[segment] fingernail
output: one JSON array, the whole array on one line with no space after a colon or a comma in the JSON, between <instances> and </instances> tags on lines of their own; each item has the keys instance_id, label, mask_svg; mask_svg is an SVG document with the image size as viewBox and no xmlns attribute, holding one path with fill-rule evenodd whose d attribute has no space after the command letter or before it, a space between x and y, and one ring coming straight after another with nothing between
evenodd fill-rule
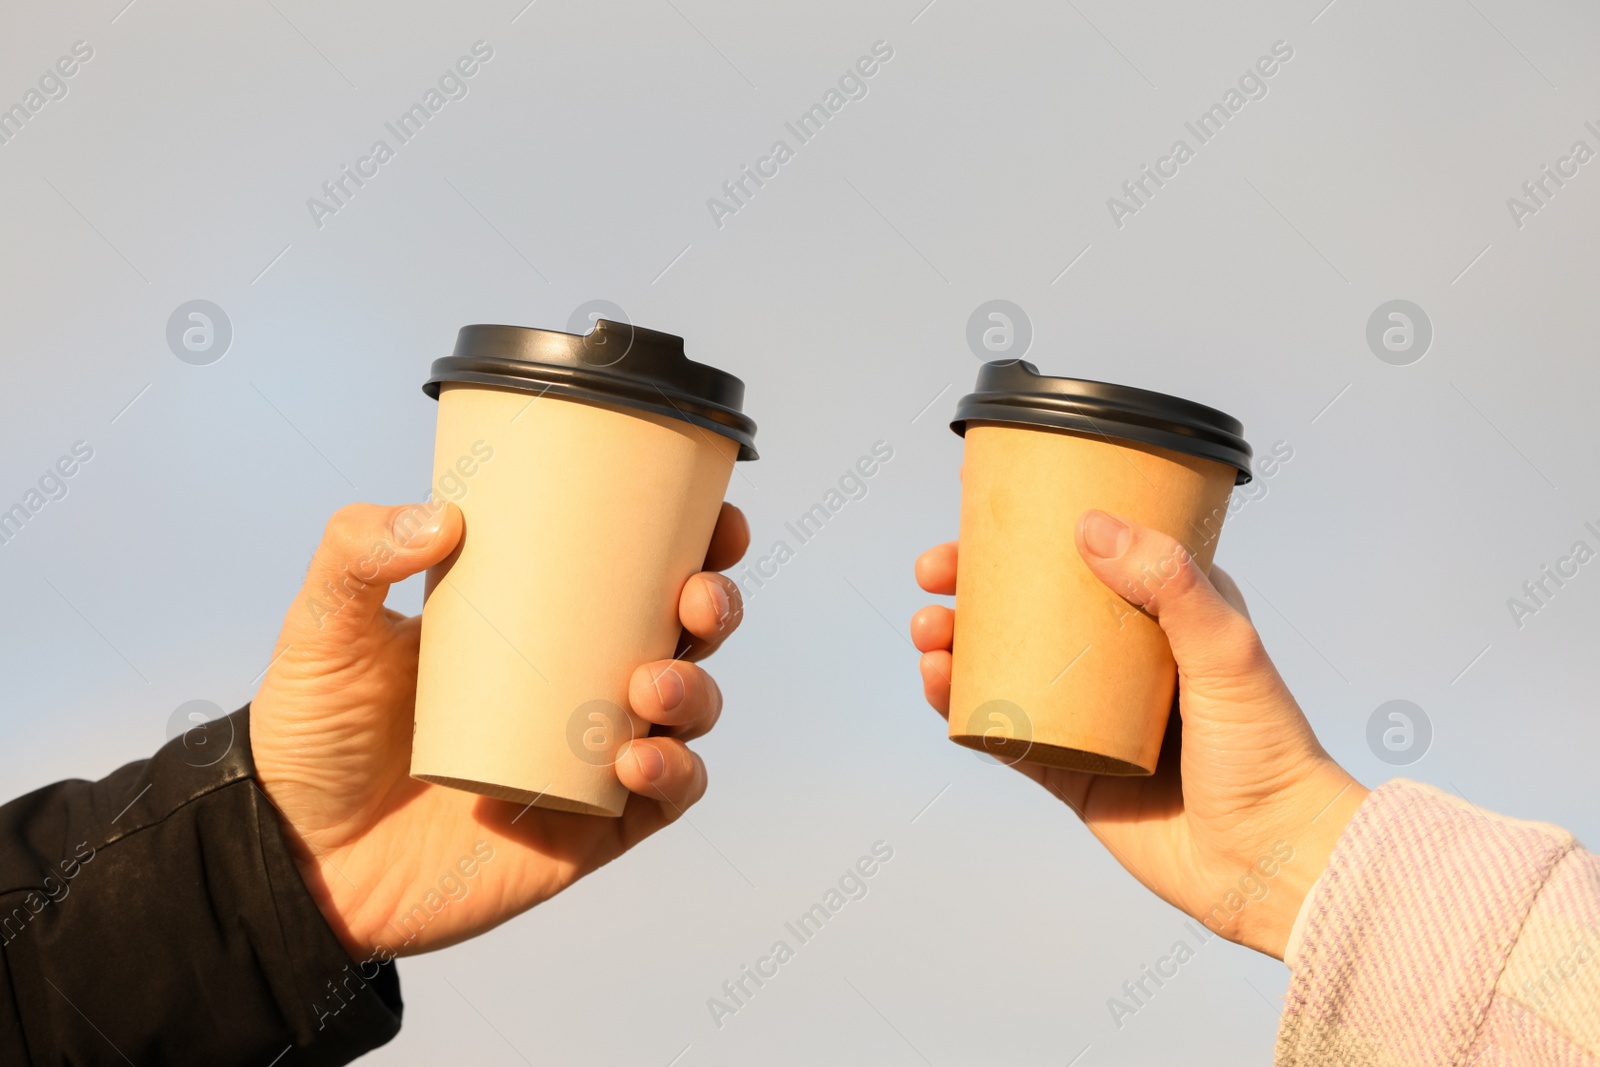
<instances>
[{"instance_id":1,"label":"fingernail","mask_svg":"<svg viewBox=\"0 0 1600 1067\"><path fill-rule=\"evenodd\" d=\"M683 702L685 695L684 682L670 666L657 673L653 682L664 711L672 711Z\"/></svg>"},{"instance_id":2,"label":"fingernail","mask_svg":"<svg viewBox=\"0 0 1600 1067\"><path fill-rule=\"evenodd\" d=\"M1082 525L1084 545L1092 555L1107 560L1119 558L1126 550L1131 538L1131 530L1126 524L1101 511L1089 511L1083 516Z\"/></svg>"},{"instance_id":3,"label":"fingernail","mask_svg":"<svg viewBox=\"0 0 1600 1067\"><path fill-rule=\"evenodd\" d=\"M431 542L438 536L444 521L445 503L431 498L430 501L401 507L395 513L391 521L391 531L393 539L399 546L420 547Z\"/></svg>"},{"instance_id":4,"label":"fingernail","mask_svg":"<svg viewBox=\"0 0 1600 1067\"><path fill-rule=\"evenodd\" d=\"M709 595L719 623L727 621L730 610L730 600L728 592L721 582L713 578L708 580L709 590Z\"/></svg>"},{"instance_id":5,"label":"fingernail","mask_svg":"<svg viewBox=\"0 0 1600 1067\"><path fill-rule=\"evenodd\" d=\"M631 748L638 770L645 779L652 782L660 778L665 769L663 756L655 747L647 745L638 745Z\"/></svg>"}]
</instances>

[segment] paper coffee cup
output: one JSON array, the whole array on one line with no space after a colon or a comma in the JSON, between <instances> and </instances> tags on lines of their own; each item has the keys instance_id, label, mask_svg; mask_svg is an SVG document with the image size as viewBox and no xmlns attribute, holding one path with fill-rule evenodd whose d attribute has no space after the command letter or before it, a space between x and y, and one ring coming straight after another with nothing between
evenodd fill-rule
<instances>
[{"instance_id":1,"label":"paper coffee cup","mask_svg":"<svg viewBox=\"0 0 1600 1067\"><path fill-rule=\"evenodd\" d=\"M1010 763L1020 760L1100 774L1145 776L1154 772L1176 687L1176 665L1159 624L1111 591L1090 572L1076 549L1074 531L1083 511L1098 509L1168 533L1209 572L1233 485L1250 480L1250 450L1237 421L1214 409L1162 394L1104 383L1043 376L1028 362L985 364L975 390L960 402L952 428L965 437L949 731L951 740ZM1158 565L1143 579L1153 588L1176 572Z\"/></svg>"},{"instance_id":2,"label":"paper coffee cup","mask_svg":"<svg viewBox=\"0 0 1600 1067\"><path fill-rule=\"evenodd\" d=\"M754 424L741 412L743 385L738 378L684 357L681 338L601 319L589 336L484 324L462 328L453 357L435 361L426 390L438 398L434 495L462 510L466 530L457 553L428 573L419 658L411 773L419 779L522 804L595 815L620 816L628 796L613 768L624 743L649 731L628 707L627 684L638 665L674 656L681 634L677 603L686 580L701 568L735 459L753 459Z\"/></svg>"}]
</instances>

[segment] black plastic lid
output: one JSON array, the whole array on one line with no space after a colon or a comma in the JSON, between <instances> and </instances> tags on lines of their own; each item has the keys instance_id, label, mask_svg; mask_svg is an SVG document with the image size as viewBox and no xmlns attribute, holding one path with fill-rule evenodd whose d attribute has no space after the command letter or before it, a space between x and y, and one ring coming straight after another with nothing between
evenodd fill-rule
<instances>
[{"instance_id":1,"label":"black plastic lid","mask_svg":"<svg viewBox=\"0 0 1600 1067\"><path fill-rule=\"evenodd\" d=\"M461 327L453 355L435 360L423 390L436 400L442 383L467 383L625 406L677 418L732 439L740 445L738 460L758 459L754 446L755 423L742 412L744 384L738 377L685 357L682 337L601 318L586 335L515 326L478 324Z\"/></svg>"},{"instance_id":2,"label":"black plastic lid","mask_svg":"<svg viewBox=\"0 0 1600 1067\"><path fill-rule=\"evenodd\" d=\"M1239 470L1235 485L1251 481L1251 450L1239 421L1211 407L1157 392L1095 381L1041 375L1033 364L1018 360L986 363L980 369L974 391L960 399L950 428L964 436L967 421L984 421L1046 427L1138 442L1227 464Z\"/></svg>"}]
</instances>

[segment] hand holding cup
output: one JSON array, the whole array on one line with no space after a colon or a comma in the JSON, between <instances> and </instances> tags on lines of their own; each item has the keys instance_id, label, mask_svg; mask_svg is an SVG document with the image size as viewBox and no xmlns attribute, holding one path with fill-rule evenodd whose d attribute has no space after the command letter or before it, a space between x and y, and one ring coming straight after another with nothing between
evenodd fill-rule
<instances>
[{"instance_id":1,"label":"hand holding cup","mask_svg":"<svg viewBox=\"0 0 1600 1067\"><path fill-rule=\"evenodd\" d=\"M682 656L637 665L627 680L628 709L650 725L650 733L628 743L615 763L615 774L630 795L619 819L597 818L493 799L417 780L409 774L420 621L383 607L390 584L426 570L454 552L464 531L460 512L452 503L388 507L362 504L345 507L331 519L301 591L289 609L266 676L251 706L251 744L260 787L281 815L304 880L336 935L357 962L435 949L475 936L543 901L677 819L706 791L706 768L687 743L714 727L723 697L713 678L693 662L714 652L743 619L738 587L718 571L734 565L749 544L748 525L736 506L722 505L702 571L689 578L676 602L683 633ZM442 878L463 889L418 928L416 906L437 901ZM463 857L471 857L471 878L459 873Z\"/></svg>"},{"instance_id":2,"label":"hand holding cup","mask_svg":"<svg viewBox=\"0 0 1600 1067\"><path fill-rule=\"evenodd\" d=\"M1130 606L1154 618L1170 643L1178 668L1177 713L1169 719L1154 776L1108 776L1020 761L1014 767L1068 805L1132 875L1163 899L1229 939L1280 958L1303 899L1326 865L1336 840L1368 792L1328 756L1261 644L1236 585L1219 567L1208 576L1189 552L1170 536L1098 511L1085 512L1073 532L1076 550L1095 577ZM949 715L955 610L932 604L913 616L910 635L919 651L924 696L939 713ZM929 593L955 595L959 543L950 541L926 552L916 561L916 580ZM1164 581L1149 582L1152 572L1172 575Z\"/></svg>"}]
</instances>

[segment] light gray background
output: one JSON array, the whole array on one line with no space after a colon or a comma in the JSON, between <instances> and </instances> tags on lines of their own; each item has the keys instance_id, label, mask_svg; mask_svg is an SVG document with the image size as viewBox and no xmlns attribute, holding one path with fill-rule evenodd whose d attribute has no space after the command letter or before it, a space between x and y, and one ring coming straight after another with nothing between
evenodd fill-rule
<instances>
[{"instance_id":1,"label":"light gray background","mask_svg":"<svg viewBox=\"0 0 1600 1067\"><path fill-rule=\"evenodd\" d=\"M685 821L562 896L474 943L402 963L407 1025L371 1062L1106 1064L1267 1062L1287 974L1280 964L1214 941L1119 1030L1105 1002L1182 933L1181 916L1144 893L1047 793L951 744L922 699L904 623L921 603L910 562L956 529L960 443L945 423L978 366L964 339L968 314L992 297L1025 307L1042 369L1165 389L1236 413L1260 452L1286 440L1295 457L1230 524L1218 560L1242 579L1270 648L1331 752L1370 785L1397 773L1367 749L1367 717L1385 700L1412 699L1432 719L1433 747L1405 772L1507 813L1556 821L1594 840L1596 563L1518 630L1506 602L1600 519L1593 303L1600 163L1590 164L1519 230L1505 202L1600 120L1599 15L1581 3L1409 2L979 4L961 0L746 5L702 0L311 4L96 0L11 9L0 37L0 103L9 105L79 39L95 56L0 154L0 314L7 380L0 504L10 506L79 439L95 456L0 554L5 701L0 777L9 796L66 776L96 777L159 746L173 708L198 698L232 709L249 699L326 516L348 500L412 501L428 489L434 406L417 387L465 322L562 326L580 302L603 297L745 379L764 459L742 467L730 490L764 549L879 439L895 458L754 600L742 633L714 662L729 709L704 751L713 787ZM704 1003L880 838L896 858L720 1032ZM338 215L314 227L306 200L481 38L495 57ZM717 229L705 203L881 39L895 57L739 214ZM1279 39L1295 58L1120 230L1105 203ZM1421 304L1436 329L1431 351L1410 367L1380 363L1364 340L1370 312L1396 297ZM225 308L235 339L219 363L192 367L166 347L168 315L196 297ZM417 610L414 583L393 600Z\"/></svg>"}]
</instances>

